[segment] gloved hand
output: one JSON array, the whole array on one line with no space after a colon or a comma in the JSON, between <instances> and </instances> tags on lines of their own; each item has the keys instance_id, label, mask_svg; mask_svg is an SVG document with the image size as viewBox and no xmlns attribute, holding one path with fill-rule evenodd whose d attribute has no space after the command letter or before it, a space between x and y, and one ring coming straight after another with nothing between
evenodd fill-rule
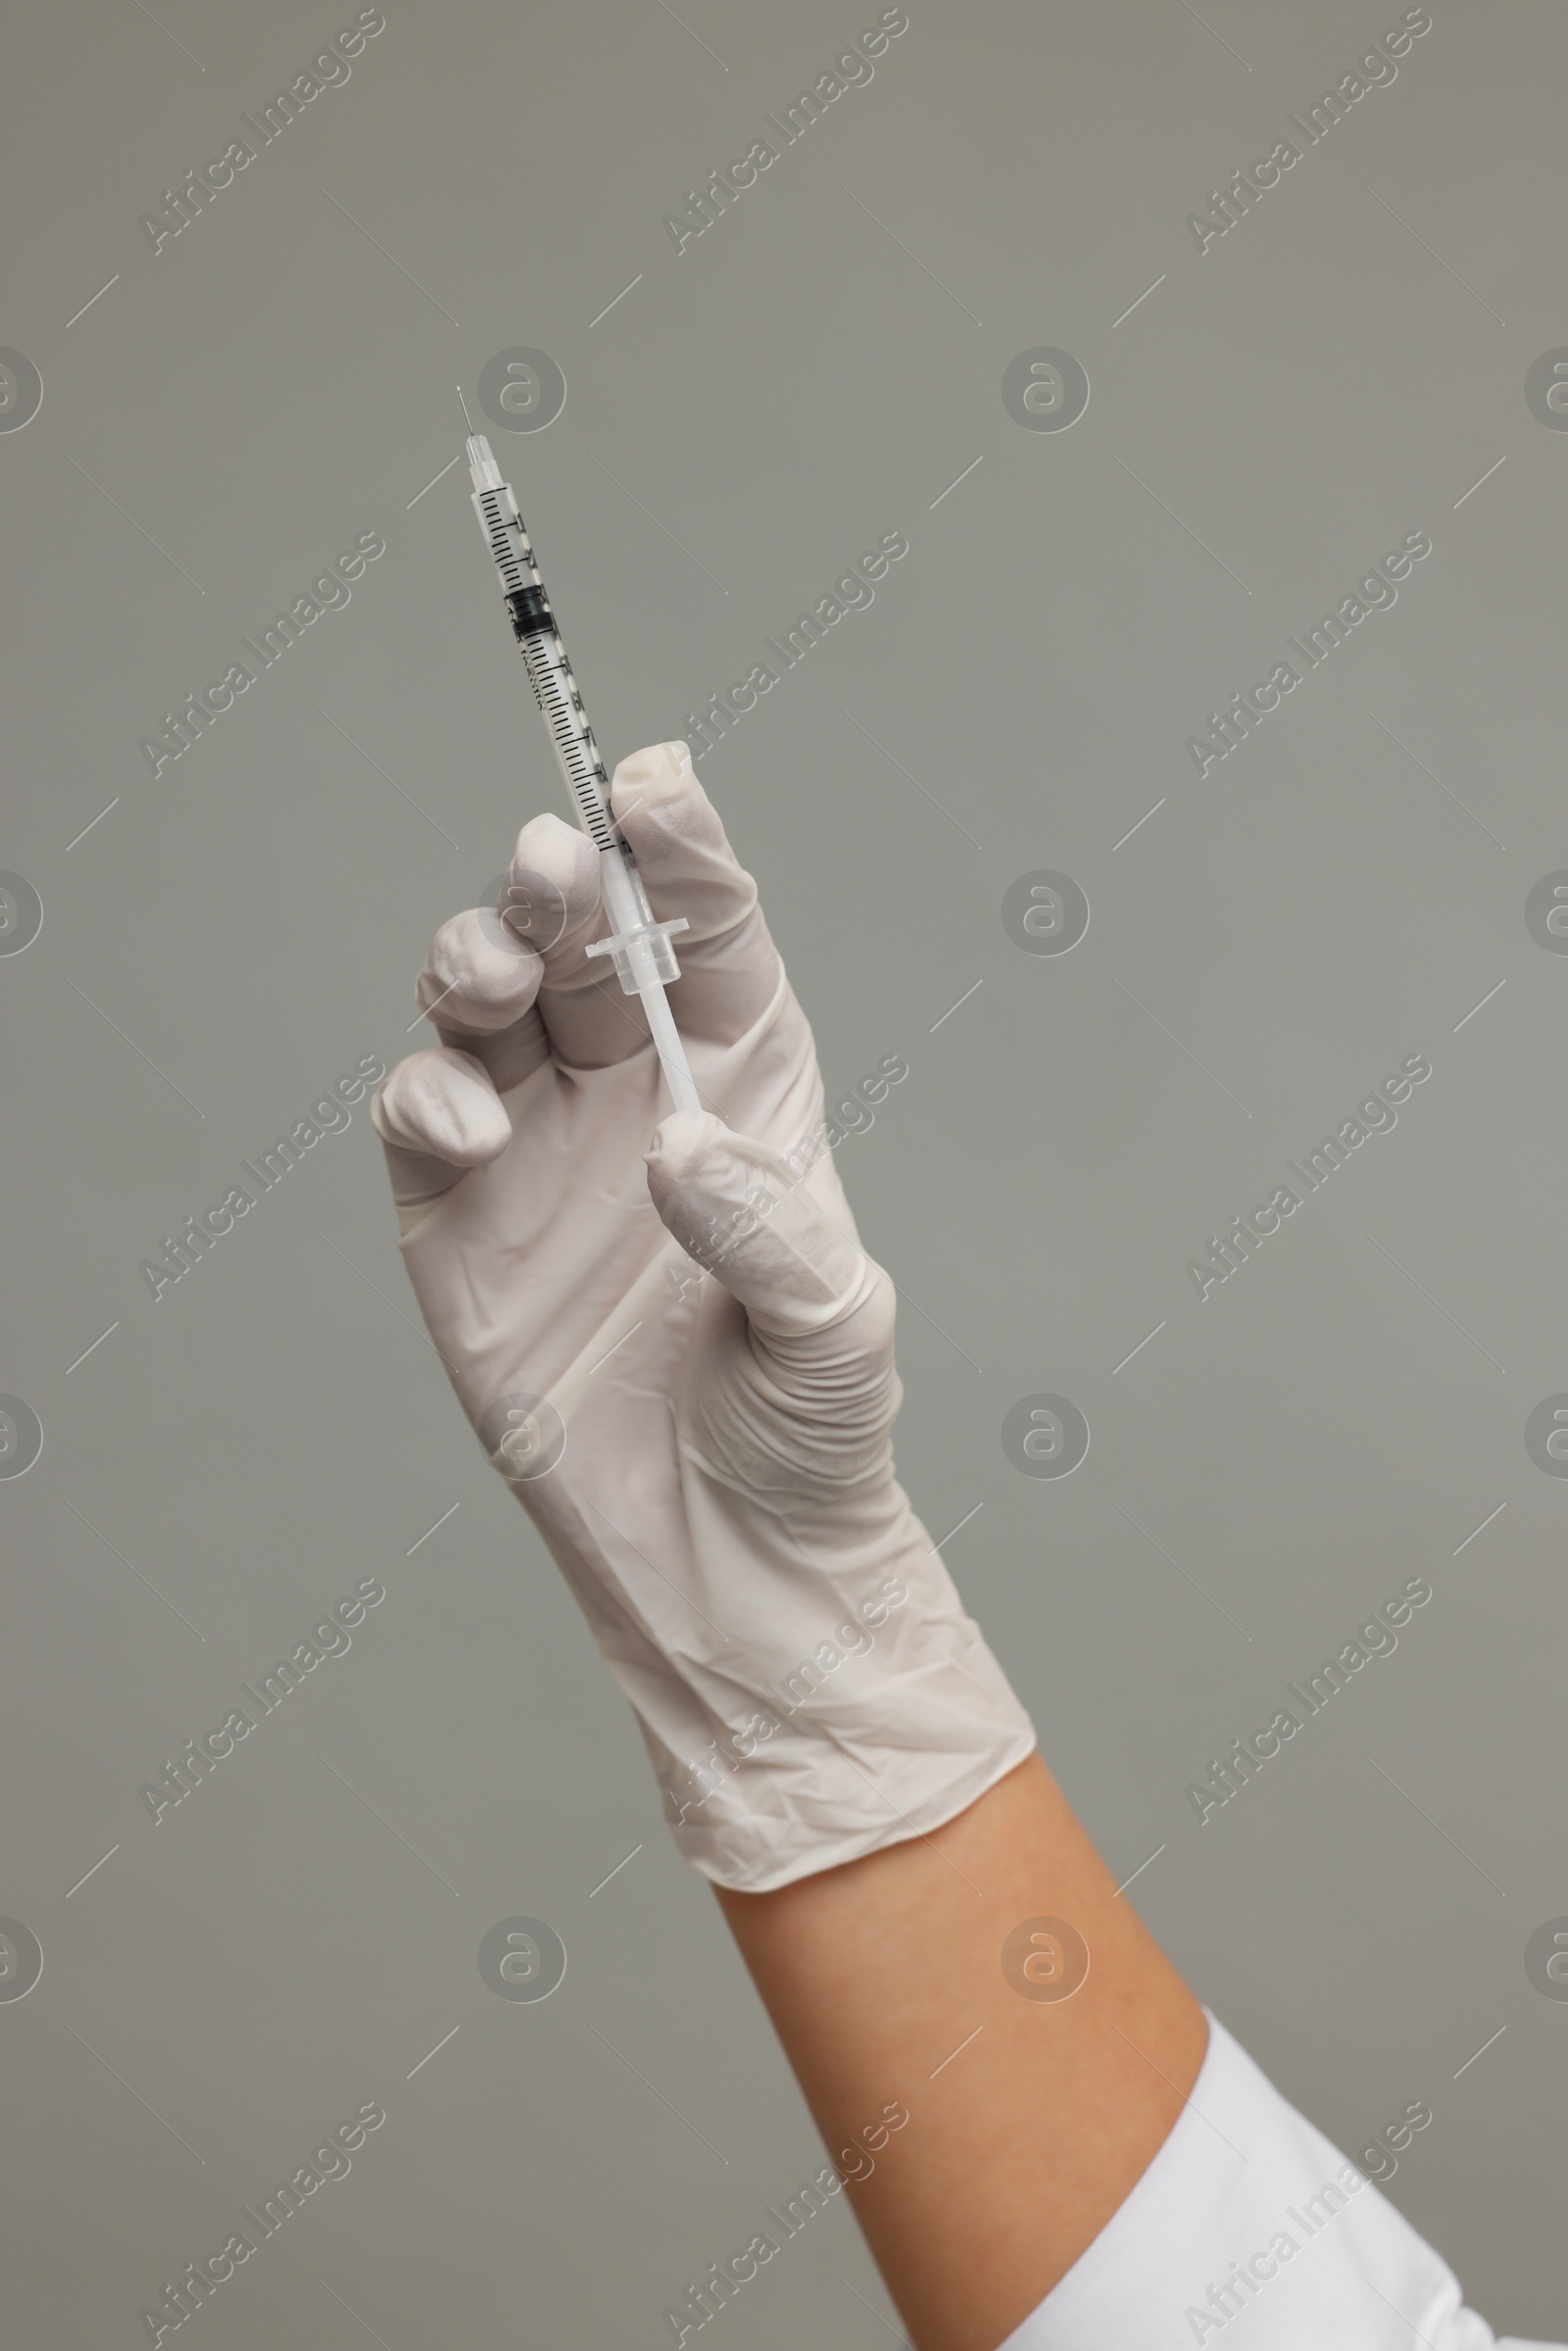
<instances>
[{"instance_id":1,"label":"gloved hand","mask_svg":"<svg viewBox=\"0 0 1568 2351\"><path fill-rule=\"evenodd\" d=\"M695 1867L728 1888L761 1892L942 1825L1031 1752L1034 1733L895 1479L890 1432L902 1396L893 1358L894 1289L862 1251L823 1132L823 1094L810 1032L721 824L678 742L639 752L616 768L612 800L659 918L688 917L671 1004L706 1109L662 1116L661 1071L639 1004L583 949L605 931L592 844L552 814L533 819L519 834L502 908L459 913L435 935L417 988L443 1041L395 1067L371 1108L388 1156L407 1265L429 1331L487 1453L532 1515L641 1722L676 1838Z\"/></svg>"}]
</instances>

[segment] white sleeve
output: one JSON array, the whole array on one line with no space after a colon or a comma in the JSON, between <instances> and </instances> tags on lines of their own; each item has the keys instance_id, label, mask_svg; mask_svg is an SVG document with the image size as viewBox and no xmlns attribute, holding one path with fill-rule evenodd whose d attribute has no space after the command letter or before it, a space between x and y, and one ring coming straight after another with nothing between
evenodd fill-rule
<instances>
[{"instance_id":1,"label":"white sleeve","mask_svg":"<svg viewBox=\"0 0 1568 2351\"><path fill-rule=\"evenodd\" d=\"M1340 2344L1360 2351L1411 2351L1423 2340L1433 2351L1563 2351L1563 2347L1497 2339L1480 2316L1464 2307L1454 2275L1372 2182L1286 2101L1212 2015L1208 2050L1189 2102L1152 2165L1091 2247L998 2351L1183 2351L1218 2344L1222 2351L1327 2351Z\"/></svg>"}]
</instances>

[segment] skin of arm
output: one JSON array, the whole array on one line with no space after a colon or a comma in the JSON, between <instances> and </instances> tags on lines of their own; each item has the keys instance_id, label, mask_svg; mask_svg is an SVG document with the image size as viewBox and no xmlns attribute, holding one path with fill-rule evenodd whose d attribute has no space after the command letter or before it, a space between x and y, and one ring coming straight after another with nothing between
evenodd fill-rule
<instances>
[{"instance_id":1,"label":"skin of arm","mask_svg":"<svg viewBox=\"0 0 1568 2351\"><path fill-rule=\"evenodd\" d=\"M1173 2128L1204 2059L1208 2028L1199 2003L1115 1884L1044 1762L1033 1755L945 1828L763 1895L714 1890L917 2351L994 2351L1054 2286L1119 2208ZM1026 1997L1003 1972L1003 1947L1015 1928L1043 1917L1070 1923L1088 1944L1089 1973L1064 1999ZM1056 1964L1049 1937L1035 1974Z\"/></svg>"}]
</instances>

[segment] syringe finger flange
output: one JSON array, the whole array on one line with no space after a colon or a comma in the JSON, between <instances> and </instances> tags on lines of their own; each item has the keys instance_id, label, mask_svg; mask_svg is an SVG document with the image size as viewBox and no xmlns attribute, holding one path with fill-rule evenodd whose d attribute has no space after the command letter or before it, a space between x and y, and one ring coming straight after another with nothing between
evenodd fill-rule
<instances>
[{"instance_id":1,"label":"syringe finger flange","mask_svg":"<svg viewBox=\"0 0 1568 2351\"><path fill-rule=\"evenodd\" d=\"M612 955L624 994L639 995L654 981L665 986L679 977L679 964L669 941L672 936L689 928L688 919L683 917L657 923L644 923L588 945L584 951L588 956Z\"/></svg>"}]
</instances>

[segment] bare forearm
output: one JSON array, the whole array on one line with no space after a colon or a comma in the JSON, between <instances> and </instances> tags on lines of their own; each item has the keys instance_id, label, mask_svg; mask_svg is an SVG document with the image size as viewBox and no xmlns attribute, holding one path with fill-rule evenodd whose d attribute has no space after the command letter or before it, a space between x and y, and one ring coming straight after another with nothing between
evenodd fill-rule
<instances>
[{"instance_id":1,"label":"bare forearm","mask_svg":"<svg viewBox=\"0 0 1568 2351\"><path fill-rule=\"evenodd\" d=\"M1202 2062L1207 2031L1198 2003L1115 1886L1044 1763L1033 1756L945 1829L761 1896L720 1892L719 1899L918 2351L993 2351L1064 2275L1120 2205L1172 2128ZM1076 1946L1041 1921L1065 1922L1088 1946L1088 1974L1073 1991Z\"/></svg>"}]
</instances>

